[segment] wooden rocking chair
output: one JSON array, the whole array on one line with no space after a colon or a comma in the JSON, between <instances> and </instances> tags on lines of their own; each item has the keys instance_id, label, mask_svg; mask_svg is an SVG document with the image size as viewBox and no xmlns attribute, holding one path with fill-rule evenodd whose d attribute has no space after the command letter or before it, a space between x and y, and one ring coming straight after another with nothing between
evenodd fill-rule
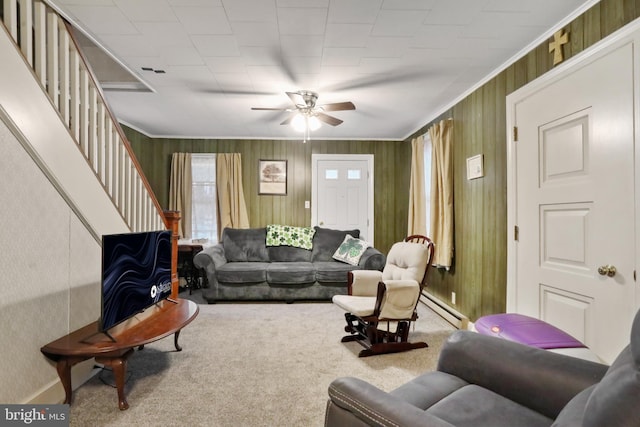
<instances>
[{"instance_id":1,"label":"wooden rocking chair","mask_svg":"<svg viewBox=\"0 0 640 427\"><path fill-rule=\"evenodd\" d=\"M433 242L426 236L415 235L407 237L403 242L395 243L389 252L383 271L357 270L348 273L348 295L335 295L331 301L346 311L345 316L347 324L344 330L350 334L342 338L342 342L357 341L366 348L359 353L359 357L396 352L400 352L428 346L426 342L409 343L408 338L410 324L418 318L416 307L422 290L426 284L427 272L433 258L434 248Z\"/></svg>"}]
</instances>

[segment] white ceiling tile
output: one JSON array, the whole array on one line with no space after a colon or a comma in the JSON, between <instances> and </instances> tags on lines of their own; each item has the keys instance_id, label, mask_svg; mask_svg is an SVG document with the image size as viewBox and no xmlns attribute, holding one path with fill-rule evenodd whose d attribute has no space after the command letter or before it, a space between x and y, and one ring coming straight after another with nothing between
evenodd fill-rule
<instances>
[{"instance_id":1,"label":"white ceiling tile","mask_svg":"<svg viewBox=\"0 0 640 427\"><path fill-rule=\"evenodd\" d=\"M246 66L244 58L239 56L235 57L205 57L203 58L207 66L212 72L217 73L237 73L246 71Z\"/></svg>"},{"instance_id":2,"label":"white ceiling tile","mask_svg":"<svg viewBox=\"0 0 640 427\"><path fill-rule=\"evenodd\" d=\"M315 8L280 8L278 11L278 22L281 35L323 35L325 31L327 18L327 10Z\"/></svg>"},{"instance_id":3,"label":"white ceiling tile","mask_svg":"<svg viewBox=\"0 0 640 427\"><path fill-rule=\"evenodd\" d=\"M273 22L260 22L256 23L240 22L231 22L231 26L234 37L235 36L238 46L276 46L279 40L279 35L277 23Z\"/></svg>"},{"instance_id":4,"label":"white ceiling tile","mask_svg":"<svg viewBox=\"0 0 640 427\"><path fill-rule=\"evenodd\" d=\"M424 22L425 24L438 25L468 25L473 22L481 10L484 2L475 0L438 0L432 9L428 13Z\"/></svg>"},{"instance_id":5,"label":"white ceiling tile","mask_svg":"<svg viewBox=\"0 0 640 427\"><path fill-rule=\"evenodd\" d=\"M130 21L149 22L176 22L177 19L169 5L163 0L114 0L116 4L129 19Z\"/></svg>"},{"instance_id":6,"label":"white ceiling tile","mask_svg":"<svg viewBox=\"0 0 640 427\"><path fill-rule=\"evenodd\" d=\"M67 10L80 21L85 28L90 29L91 33L96 35L115 34L136 34L137 30L119 8L114 6L110 7L100 7L78 6L74 5L68 7Z\"/></svg>"},{"instance_id":7,"label":"white ceiling tile","mask_svg":"<svg viewBox=\"0 0 640 427\"><path fill-rule=\"evenodd\" d=\"M184 30L183 25L179 23L155 23L139 22L134 25L144 37L144 42L146 45L158 47L189 47L193 45L188 35Z\"/></svg>"},{"instance_id":8,"label":"white ceiling tile","mask_svg":"<svg viewBox=\"0 0 640 427\"><path fill-rule=\"evenodd\" d=\"M414 36L422 24L427 14L425 11L383 10L379 14L372 31L372 35L377 36L394 36L398 37L409 36Z\"/></svg>"},{"instance_id":9,"label":"white ceiling tile","mask_svg":"<svg viewBox=\"0 0 640 427\"><path fill-rule=\"evenodd\" d=\"M384 0L382 5L382 9L388 9L411 10L427 10L431 9L436 2L436 0Z\"/></svg>"},{"instance_id":10,"label":"white ceiling tile","mask_svg":"<svg viewBox=\"0 0 640 427\"><path fill-rule=\"evenodd\" d=\"M228 35L192 35L191 39L195 47L200 54L200 55L208 57L217 56L227 57L234 56L240 56L240 52L237 45L235 37Z\"/></svg>"},{"instance_id":11,"label":"white ceiling tile","mask_svg":"<svg viewBox=\"0 0 640 427\"><path fill-rule=\"evenodd\" d=\"M349 66L358 65L362 54L364 50L363 48L325 48L324 50L322 66Z\"/></svg>"},{"instance_id":12,"label":"white ceiling tile","mask_svg":"<svg viewBox=\"0 0 640 427\"><path fill-rule=\"evenodd\" d=\"M408 49L408 45L411 43L412 39L408 38L392 37L370 37L367 41L366 47L363 52L363 57L382 57L397 58L403 56Z\"/></svg>"},{"instance_id":13,"label":"white ceiling tile","mask_svg":"<svg viewBox=\"0 0 640 427\"><path fill-rule=\"evenodd\" d=\"M329 0L276 0L278 8L284 8L291 7L298 8L303 7L316 8L320 7L323 8L327 8L329 5Z\"/></svg>"},{"instance_id":14,"label":"white ceiling tile","mask_svg":"<svg viewBox=\"0 0 640 427\"><path fill-rule=\"evenodd\" d=\"M169 47L161 49L161 57L165 60L168 65L204 65L204 62L198 53L195 48L175 47Z\"/></svg>"},{"instance_id":15,"label":"white ceiling tile","mask_svg":"<svg viewBox=\"0 0 640 427\"><path fill-rule=\"evenodd\" d=\"M152 86L158 92L153 96L108 92L114 112L119 119L153 135L173 135L206 137L297 138L288 127L279 125L287 113L250 111L252 106L291 106L284 92L304 89L318 91L320 103L350 100L358 106L356 111L335 114L346 121L338 127L322 127L313 137L347 139L402 139L421 126L516 53L547 32L577 8L594 0L211 0L48 0L64 9L66 14L131 69L132 73ZM165 74L143 71L141 67L165 70Z\"/></svg>"},{"instance_id":16,"label":"white ceiling tile","mask_svg":"<svg viewBox=\"0 0 640 427\"><path fill-rule=\"evenodd\" d=\"M172 6L201 6L218 7L222 7L222 0L166 0Z\"/></svg>"},{"instance_id":17,"label":"white ceiling tile","mask_svg":"<svg viewBox=\"0 0 640 427\"><path fill-rule=\"evenodd\" d=\"M327 25L324 41L325 47L365 47L373 26L372 24L344 24L332 23Z\"/></svg>"},{"instance_id":18,"label":"white ceiling tile","mask_svg":"<svg viewBox=\"0 0 640 427\"><path fill-rule=\"evenodd\" d=\"M231 34L232 32L223 7L173 7L174 11L179 20L183 24L185 31L189 34Z\"/></svg>"},{"instance_id":19,"label":"white ceiling tile","mask_svg":"<svg viewBox=\"0 0 640 427\"><path fill-rule=\"evenodd\" d=\"M230 22L277 22L277 17L276 13L275 0L223 0L224 8Z\"/></svg>"},{"instance_id":20,"label":"white ceiling tile","mask_svg":"<svg viewBox=\"0 0 640 427\"><path fill-rule=\"evenodd\" d=\"M323 52L323 44L324 38L321 36L283 36L281 38L281 44L280 44L283 56L318 57L322 56Z\"/></svg>"},{"instance_id":21,"label":"white ceiling tile","mask_svg":"<svg viewBox=\"0 0 640 427\"><path fill-rule=\"evenodd\" d=\"M106 35L101 37L101 40L110 52L117 52L117 57L153 56L159 55L159 48L155 45L150 45L148 42L147 37L141 34L134 35Z\"/></svg>"},{"instance_id":22,"label":"white ceiling tile","mask_svg":"<svg viewBox=\"0 0 640 427\"><path fill-rule=\"evenodd\" d=\"M329 23L352 23L356 24L361 23L366 23L373 24L375 21L381 8L382 0L334 0L331 4L329 11L328 20Z\"/></svg>"}]
</instances>

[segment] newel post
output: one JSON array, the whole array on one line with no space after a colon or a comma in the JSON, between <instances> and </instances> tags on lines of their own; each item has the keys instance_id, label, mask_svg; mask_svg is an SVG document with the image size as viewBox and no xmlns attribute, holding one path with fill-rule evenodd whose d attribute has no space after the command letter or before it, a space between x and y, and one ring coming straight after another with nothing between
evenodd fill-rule
<instances>
[{"instance_id":1,"label":"newel post","mask_svg":"<svg viewBox=\"0 0 640 427\"><path fill-rule=\"evenodd\" d=\"M179 227L179 221L181 217L179 211L171 211L165 210L164 213L168 229L172 231L172 255L171 278L172 289L171 296L172 299L177 299L179 291L179 281L177 273L178 253Z\"/></svg>"}]
</instances>

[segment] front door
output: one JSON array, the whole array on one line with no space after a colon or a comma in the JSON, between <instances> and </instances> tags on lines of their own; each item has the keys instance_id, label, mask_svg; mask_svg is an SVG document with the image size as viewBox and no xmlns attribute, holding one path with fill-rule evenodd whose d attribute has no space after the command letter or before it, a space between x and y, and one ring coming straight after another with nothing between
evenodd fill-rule
<instances>
[{"instance_id":1,"label":"front door","mask_svg":"<svg viewBox=\"0 0 640 427\"><path fill-rule=\"evenodd\" d=\"M361 238L373 245L373 155L312 155L313 171L313 179L312 200L313 204L312 217L312 225L328 228L344 230L359 229Z\"/></svg>"},{"instance_id":2,"label":"front door","mask_svg":"<svg viewBox=\"0 0 640 427\"><path fill-rule=\"evenodd\" d=\"M516 204L515 223L517 227L515 287L509 287L515 294L507 297L514 305L509 310L539 318L559 327L583 342L605 361L609 363L628 342L631 322L635 312L634 185L634 128L633 43L613 48L569 69L533 93L529 91L513 104L517 139L514 143L516 170Z\"/></svg>"}]
</instances>

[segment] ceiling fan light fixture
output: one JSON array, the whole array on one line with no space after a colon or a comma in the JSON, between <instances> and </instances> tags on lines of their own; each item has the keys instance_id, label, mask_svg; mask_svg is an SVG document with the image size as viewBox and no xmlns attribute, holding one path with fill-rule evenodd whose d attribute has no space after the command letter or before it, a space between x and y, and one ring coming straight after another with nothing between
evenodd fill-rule
<instances>
[{"instance_id":1,"label":"ceiling fan light fixture","mask_svg":"<svg viewBox=\"0 0 640 427\"><path fill-rule=\"evenodd\" d=\"M299 132L303 132L306 130L306 126L307 124L304 116L300 113L296 113L293 118L291 122L292 127L297 131Z\"/></svg>"},{"instance_id":2,"label":"ceiling fan light fixture","mask_svg":"<svg viewBox=\"0 0 640 427\"><path fill-rule=\"evenodd\" d=\"M308 118L308 126L311 131L314 131L320 128L321 127L321 123L317 116L313 115Z\"/></svg>"}]
</instances>

